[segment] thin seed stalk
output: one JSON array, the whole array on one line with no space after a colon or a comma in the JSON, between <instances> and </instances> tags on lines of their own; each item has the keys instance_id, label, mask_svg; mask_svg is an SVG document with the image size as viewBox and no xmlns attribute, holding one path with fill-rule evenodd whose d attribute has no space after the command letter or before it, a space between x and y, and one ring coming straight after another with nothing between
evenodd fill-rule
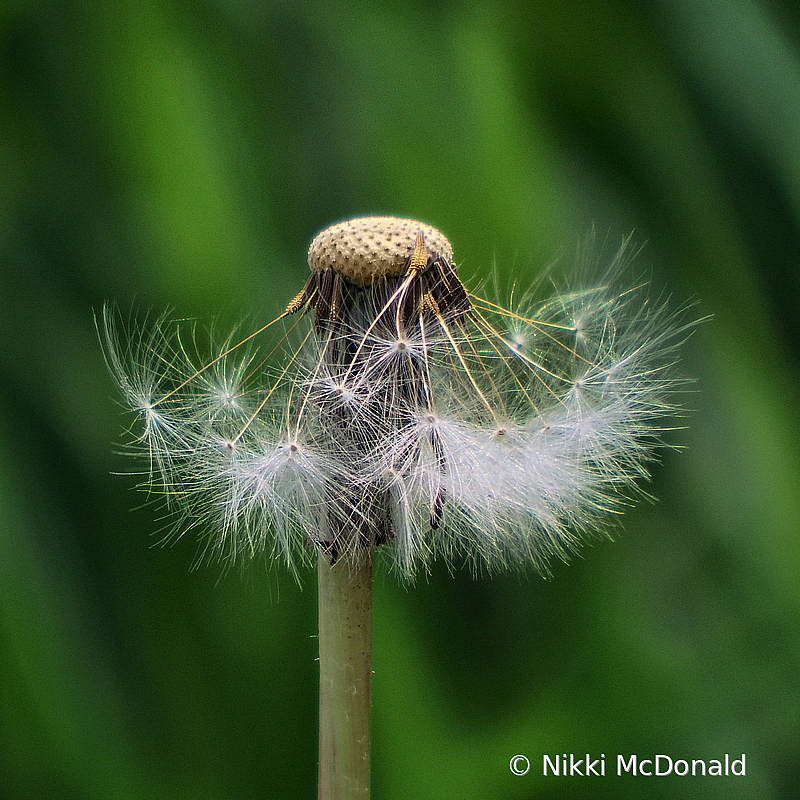
<instances>
[{"instance_id":1,"label":"thin seed stalk","mask_svg":"<svg viewBox=\"0 0 800 800\"><path fill-rule=\"evenodd\" d=\"M319 710L319 800L368 800L370 793L370 736L373 568L371 548L365 548L357 555L357 560L343 559L331 566L329 556L321 552L318 561L320 701Z\"/></svg>"}]
</instances>

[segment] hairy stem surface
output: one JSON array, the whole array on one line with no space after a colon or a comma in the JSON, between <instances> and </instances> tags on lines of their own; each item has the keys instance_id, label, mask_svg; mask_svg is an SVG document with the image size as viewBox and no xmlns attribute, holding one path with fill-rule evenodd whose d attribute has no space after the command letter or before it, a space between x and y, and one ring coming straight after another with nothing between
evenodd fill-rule
<instances>
[{"instance_id":1,"label":"hairy stem surface","mask_svg":"<svg viewBox=\"0 0 800 800\"><path fill-rule=\"evenodd\" d=\"M365 548L355 564L347 558L331 566L329 557L320 553L318 564L320 695L319 720L319 800L364 800L370 796L370 733L373 571L371 549Z\"/></svg>"}]
</instances>

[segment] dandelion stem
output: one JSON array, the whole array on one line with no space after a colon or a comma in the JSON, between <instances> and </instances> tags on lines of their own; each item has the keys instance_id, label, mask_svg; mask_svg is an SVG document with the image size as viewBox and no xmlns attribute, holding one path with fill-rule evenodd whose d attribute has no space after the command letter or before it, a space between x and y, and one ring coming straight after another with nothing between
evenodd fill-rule
<instances>
[{"instance_id":1,"label":"dandelion stem","mask_svg":"<svg viewBox=\"0 0 800 800\"><path fill-rule=\"evenodd\" d=\"M373 564L371 548L363 548L355 558L343 559L331 566L328 554L320 553L318 564L320 696L319 719L319 800L368 800L370 793L370 734Z\"/></svg>"}]
</instances>

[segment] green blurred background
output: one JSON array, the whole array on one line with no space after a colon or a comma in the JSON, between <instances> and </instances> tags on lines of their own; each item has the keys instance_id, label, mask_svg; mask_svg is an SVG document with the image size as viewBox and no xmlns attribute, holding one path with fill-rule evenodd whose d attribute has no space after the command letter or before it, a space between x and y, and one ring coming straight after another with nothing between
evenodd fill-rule
<instances>
[{"instance_id":1,"label":"green blurred background","mask_svg":"<svg viewBox=\"0 0 800 800\"><path fill-rule=\"evenodd\" d=\"M665 453L649 487L658 500L629 512L617 542L589 547L572 566L557 565L551 582L519 574L478 580L440 568L408 589L383 572L376 577L373 775L375 798L791 798L800 782L800 264L800 29L790 0L564 0L560 2L301 2L257 0L3 0L0 14L0 797L86 800L304 798L316 796L315 585L259 564L225 576L217 566L191 571L197 543L188 536L166 549L155 546L165 521L134 487L119 446L125 424L97 342L92 314L105 300L189 317L266 320L294 296L305 277L307 243L323 226L349 216L384 213L423 218L449 235L466 281L474 286L496 269L524 286L557 253L568 259L592 225L612 243L631 231L646 246L638 264L679 301L694 298L698 315L714 314L686 346L682 372L698 379L688 429L673 436L686 451ZM542 754L604 752L611 773L618 753L710 759L747 753L746 778L542 778ZM531 773L515 778L507 763L518 752L532 759Z\"/></svg>"}]
</instances>

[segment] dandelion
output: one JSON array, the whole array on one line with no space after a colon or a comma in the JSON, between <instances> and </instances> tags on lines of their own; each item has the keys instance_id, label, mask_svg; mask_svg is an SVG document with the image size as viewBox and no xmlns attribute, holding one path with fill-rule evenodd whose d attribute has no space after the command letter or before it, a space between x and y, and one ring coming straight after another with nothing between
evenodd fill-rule
<instances>
[{"instance_id":1,"label":"dandelion","mask_svg":"<svg viewBox=\"0 0 800 800\"><path fill-rule=\"evenodd\" d=\"M388 554L400 576L411 578L437 557L491 569L528 564L545 574L552 559L566 559L586 536L604 532L607 519L637 491L664 431L662 419L676 410L669 399L679 383L670 371L689 326L640 289L618 292L611 281L629 257L624 245L604 282L537 301L532 291L504 306L467 291L457 273L450 244L435 228L412 220L369 216L324 229L310 244L308 281L279 318L243 340L226 339L205 356L195 327L156 320L152 332L139 325L124 339L112 314L104 315L107 361L126 399L141 419L137 436L149 460L148 487L162 492L181 516L182 526L206 530L210 549L228 560L270 552L292 569L316 553L320 564L321 780L368 780L368 759L358 747L349 751L342 741L369 740L369 598L373 553ZM285 342L307 324L299 345L259 359L254 343L264 330L281 321ZM342 707L341 684L358 687L359 710ZM354 718L368 727L354 733Z\"/></svg>"},{"instance_id":2,"label":"dandelion","mask_svg":"<svg viewBox=\"0 0 800 800\"><path fill-rule=\"evenodd\" d=\"M251 335L244 343L222 342L214 358L203 360L195 331L158 319L150 332L139 329L123 344L110 314L105 317L108 362L128 402L141 416L140 440L150 457L152 488L161 489L191 525L209 529L213 548L228 559L272 550L292 568L314 546L336 561L377 546L390 552L401 575L411 577L437 555L493 568L532 563L543 572L552 558L567 558L582 534L601 531L608 512L617 510L645 471L662 431L658 420L674 410L668 399L676 384L669 371L684 331L664 307L642 299L640 291L618 293L611 284L559 294L537 305L527 296L508 309L467 292L456 272L449 243L436 229L410 220L377 217L352 220L322 231L309 248L310 278L280 319L309 314L313 321L299 351L285 353L281 369L255 362Z\"/></svg>"}]
</instances>

